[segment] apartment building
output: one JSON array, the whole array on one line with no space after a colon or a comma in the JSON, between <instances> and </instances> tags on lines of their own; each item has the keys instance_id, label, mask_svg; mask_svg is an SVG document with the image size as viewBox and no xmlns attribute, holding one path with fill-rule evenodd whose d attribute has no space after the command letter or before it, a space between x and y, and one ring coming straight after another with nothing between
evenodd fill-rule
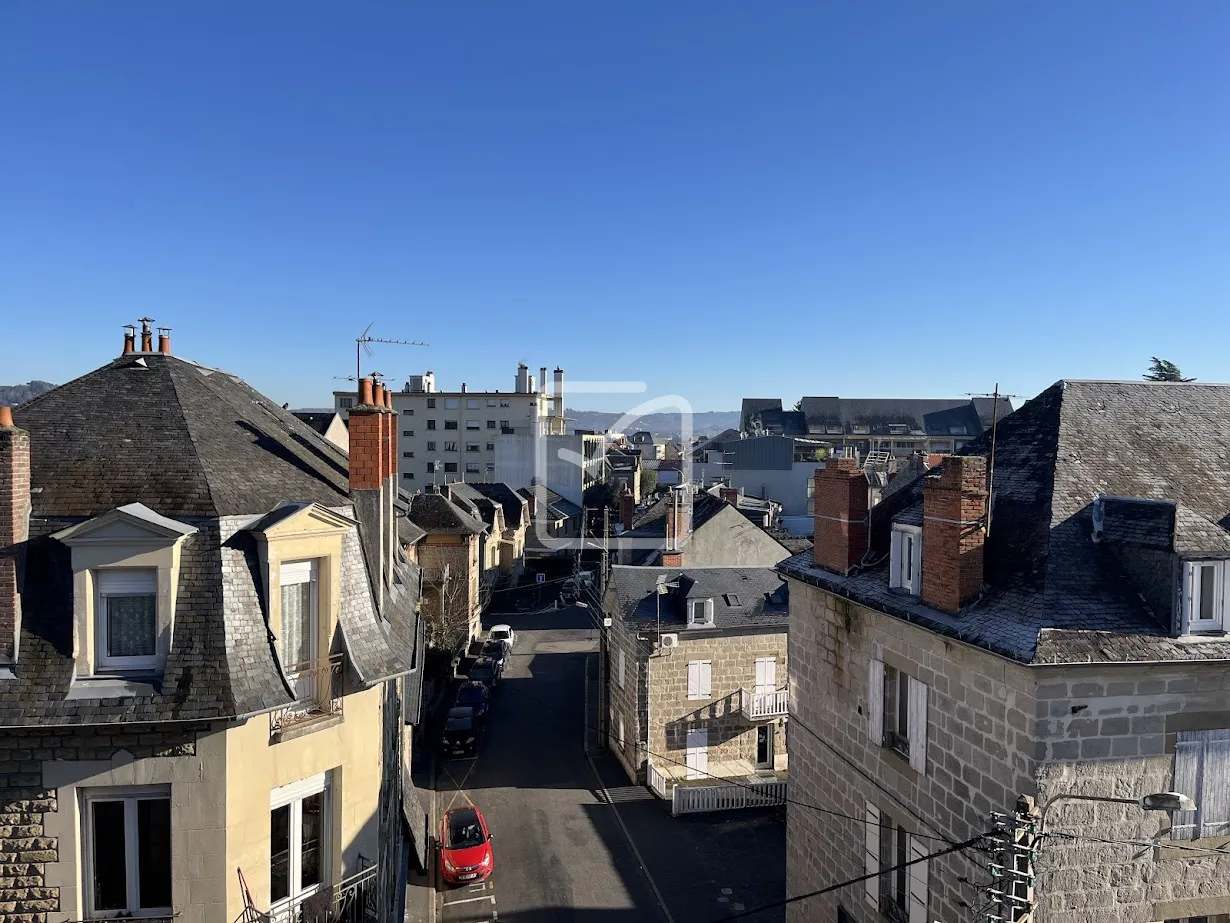
<instances>
[{"instance_id":1,"label":"apartment building","mask_svg":"<svg viewBox=\"0 0 1230 923\"><path fill-rule=\"evenodd\" d=\"M459 391L438 391L434 371L410 377L401 391L390 391L393 410L399 414L397 449L399 486L411 493L426 484L442 485L452 481L487 482L496 480L496 440L502 434L548 435L564 433L564 370L555 368L552 390L546 384L547 369L543 367L537 380L523 362L518 366L513 391L473 391L463 382ZM344 417L356 399L353 391L334 391L335 407Z\"/></svg>"},{"instance_id":2,"label":"apartment building","mask_svg":"<svg viewBox=\"0 0 1230 923\"><path fill-rule=\"evenodd\" d=\"M645 782L651 773L663 788L685 780L772 776L787 769L784 729L787 710L787 654L788 586L771 567L613 567L603 608L614 618L607 634L608 734L610 748L633 781Z\"/></svg>"},{"instance_id":3,"label":"apartment building","mask_svg":"<svg viewBox=\"0 0 1230 923\"><path fill-rule=\"evenodd\" d=\"M606 460L607 438L600 434L577 433L556 435L527 432L500 433L495 442L494 480L519 489L542 483L571 503L582 506L586 490L607 480L608 474Z\"/></svg>"},{"instance_id":4,"label":"apartment building","mask_svg":"<svg viewBox=\"0 0 1230 923\"><path fill-rule=\"evenodd\" d=\"M17 922L137 918L185 923L231 923L238 918L325 920L348 908L381 920L402 918L401 869L426 861L426 828L408 779L409 743L402 709L417 713L421 637L417 623L418 569L397 551L392 445L396 417L367 381L351 414L351 457L235 376L173 356L165 333L156 352L147 326L138 347L130 333L118 358L13 410L0 407L0 815L0 916Z\"/></svg>"},{"instance_id":5,"label":"apartment building","mask_svg":"<svg viewBox=\"0 0 1230 923\"><path fill-rule=\"evenodd\" d=\"M992 460L990 438L979 439L869 509L867 474L851 459L837 459L816 476L815 549L778 565L790 583L790 768L787 846L788 893L802 896L836 882L871 875L857 885L791 904L789 921L956 921L982 915L1034 923L1210 922L1230 914L1230 774L1229 518L1230 386L1173 383L1061 381L1000 422ZM944 850L991 830L991 812L1012 813L1021 795L1034 799L1038 842L1019 857L1024 878L1000 877L998 890L1015 898L987 911L993 858L979 849ZM1181 808L1168 791L1191 799Z\"/></svg>"}]
</instances>

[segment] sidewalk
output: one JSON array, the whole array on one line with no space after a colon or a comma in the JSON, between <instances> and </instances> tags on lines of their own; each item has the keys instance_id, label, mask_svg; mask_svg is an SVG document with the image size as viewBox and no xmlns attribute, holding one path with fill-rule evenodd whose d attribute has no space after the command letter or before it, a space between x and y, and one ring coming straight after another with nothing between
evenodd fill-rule
<instances>
[{"instance_id":1,"label":"sidewalk","mask_svg":"<svg viewBox=\"0 0 1230 923\"><path fill-rule=\"evenodd\" d=\"M428 831L434 837L438 819L435 783L437 749L435 745L439 722L448 694L448 686L444 685L434 702L426 707L421 739L417 741L412 753L411 778L424 803L423 808L429 814ZM411 866L408 874L405 911L405 923L433 923L436 919L436 884L435 851L429 844L428 867L425 873Z\"/></svg>"}]
</instances>

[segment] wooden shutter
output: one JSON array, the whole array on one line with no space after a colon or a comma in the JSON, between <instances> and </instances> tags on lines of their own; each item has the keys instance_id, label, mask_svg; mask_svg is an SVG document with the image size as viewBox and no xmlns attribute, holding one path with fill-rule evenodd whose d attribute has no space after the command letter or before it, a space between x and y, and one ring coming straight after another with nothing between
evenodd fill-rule
<instances>
[{"instance_id":1,"label":"wooden shutter","mask_svg":"<svg viewBox=\"0 0 1230 923\"><path fill-rule=\"evenodd\" d=\"M625 677L625 653L623 649L618 649L617 668L617 680L620 687L624 687Z\"/></svg>"},{"instance_id":2,"label":"wooden shutter","mask_svg":"<svg viewBox=\"0 0 1230 923\"><path fill-rule=\"evenodd\" d=\"M908 868L909 876L909 888L908 911L909 923L927 923L928 897L928 870L929 862L924 859L927 854L926 847L911 835L909 839L909 858L912 863ZM923 858L925 861L915 861Z\"/></svg>"},{"instance_id":3,"label":"wooden shutter","mask_svg":"<svg viewBox=\"0 0 1230 923\"><path fill-rule=\"evenodd\" d=\"M868 663L868 687L867 691L868 707L868 735L874 746L883 746L884 734L884 715L883 711L884 697L884 665L882 661L871 659Z\"/></svg>"},{"instance_id":4,"label":"wooden shutter","mask_svg":"<svg viewBox=\"0 0 1230 923\"><path fill-rule=\"evenodd\" d=\"M866 806L865 861L865 873L870 876L865 881L865 893L867 902L875 908L879 908L880 880L878 876L880 869L879 847L880 839L880 813L878 807L867 801Z\"/></svg>"},{"instance_id":5,"label":"wooden shutter","mask_svg":"<svg viewBox=\"0 0 1230 923\"><path fill-rule=\"evenodd\" d=\"M699 694L701 698L706 699L711 698L712 694L711 683L712 664L711 661L701 661L699 664Z\"/></svg>"},{"instance_id":6,"label":"wooden shutter","mask_svg":"<svg viewBox=\"0 0 1230 923\"><path fill-rule=\"evenodd\" d=\"M700 662L694 661L688 663L687 672L687 695L688 699L694 699L699 698L699 670Z\"/></svg>"},{"instance_id":7,"label":"wooden shutter","mask_svg":"<svg viewBox=\"0 0 1230 923\"><path fill-rule=\"evenodd\" d=\"M908 690L908 716L907 721L911 769L925 776L927 759L928 709L928 686L913 677L909 677Z\"/></svg>"},{"instance_id":8,"label":"wooden shutter","mask_svg":"<svg viewBox=\"0 0 1230 923\"><path fill-rule=\"evenodd\" d=\"M1201 793L1199 789L1200 772L1204 749L1203 742L1181 732L1176 743L1174 778L1174 790L1187 795L1199 804L1201 800ZM1195 838L1197 810L1189 811L1175 812L1172 821L1172 838L1185 840Z\"/></svg>"},{"instance_id":9,"label":"wooden shutter","mask_svg":"<svg viewBox=\"0 0 1230 923\"><path fill-rule=\"evenodd\" d=\"M919 595L921 588L922 550L922 535L920 533L912 536L910 546L912 558L912 573L911 592L915 595Z\"/></svg>"},{"instance_id":10,"label":"wooden shutter","mask_svg":"<svg viewBox=\"0 0 1230 923\"><path fill-rule=\"evenodd\" d=\"M890 548L890 587L901 587L902 563L902 543L903 535L900 530L893 529L891 533Z\"/></svg>"},{"instance_id":11,"label":"wooden shutter","mask_svg":"<svg viewBox=\"0 0 1230 923\"><path fill-rule=\"evenodd\" d=\"M1201 768L1200 790L1198 800L1201 837L1223 836L1230 832L1230 732L1222 731L1205 731L1206 738Z\"/></svg>"}]
</instances>

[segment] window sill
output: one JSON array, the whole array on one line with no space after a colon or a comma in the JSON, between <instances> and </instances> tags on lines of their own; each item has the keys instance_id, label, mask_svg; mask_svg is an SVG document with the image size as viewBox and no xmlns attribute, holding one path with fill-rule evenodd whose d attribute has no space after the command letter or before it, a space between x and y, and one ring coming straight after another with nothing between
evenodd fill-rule
<instances>
[{"instance_id":1,"label":"window sill","mask_svg":"<svg viewBox=\"0 0 1230 923\"><path fill-rule=\"evenodd\" d=\"M881 745L880 750L886 761L890 766L903 774L908 773L909 778L918 778L919 774L914 769L910 763L908 754L904 753L888 745Z\"/></svg>"},{"instance_id":2,"label":"window sill","mask_svg":"<svg viewBox=\"0 0 1230 923\"><path fill-rule=\"evenodd\" d=\"M128 676L114 676L104 675L76 678L72 681L65 700L92 699L107 699L154 696L159 692L157 685L160 681L160 677L144 674Z\"/></svg>"},{"instance_id":3,"label":"window sill","mask_svg":"<svg viewBox=\"0 0 1230 923\"><path fill-rule=\"evenodd\" d=\"M341 713L300 719L276 732L270 735L270 745L300 738L316 732L340 725L345 718Z\"/></svg>"}]
</instances>

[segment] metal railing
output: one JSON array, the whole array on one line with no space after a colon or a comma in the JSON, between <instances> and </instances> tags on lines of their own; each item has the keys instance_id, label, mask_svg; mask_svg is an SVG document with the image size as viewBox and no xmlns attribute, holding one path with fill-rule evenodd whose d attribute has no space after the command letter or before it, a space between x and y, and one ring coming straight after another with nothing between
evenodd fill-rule
<instances>
[{"instance_id":1,"label":"metal railing","mask_svg":"<svg viewBox=\"0 0 1230 923\"><path fill-rule=\"evenodd\" d=\"M763 718L787 715L789 710L788 690L783 689L765 693L760 693L741 688L740 693L741 708L744 714L751 718Z\"/></svg>"},{"instance_id":2,"label":"metal railing","mask_svg":"<svg viewBox=\"0 0 1230 923\"><path fill-rule=\"evenodd\" d=\"M292 726L326 717L343 714L342 680L343 676L344 654L338 653L324 659L292 664L284 670L296 698L292 704L270 714L270 736L277 736Z\"/></svg>"},{"instance_id":3,"label":"metal railing","mask_svg":"<svg viewBox=\"0 0 1230 923\"><path fill-rule=\"evenodd\" d=\"M249 895L245 899L245 908L235 923L374 923L378 920L377 899L378 865L366 863L358 872L344 879L335 886L325 886L278 903L267 912L260 912L251 905Z\"/></svg>"}]
</instances>

